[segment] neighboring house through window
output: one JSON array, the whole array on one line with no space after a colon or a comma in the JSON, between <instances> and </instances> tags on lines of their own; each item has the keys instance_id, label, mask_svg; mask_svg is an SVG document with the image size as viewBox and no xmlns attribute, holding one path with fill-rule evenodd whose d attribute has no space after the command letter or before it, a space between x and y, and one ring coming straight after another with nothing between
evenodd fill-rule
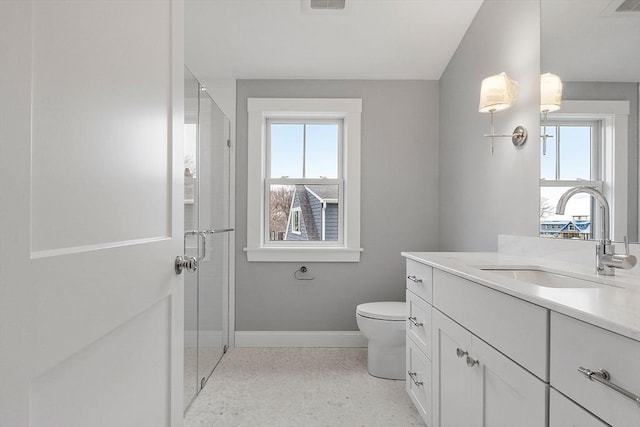
<instances>
[{"instance_id":1,"label":"neighboring house through window","mask_svg":"<svg viewBox=\"0 0 640 427\"><path fill-rule=\"evenodd\" d=\"M248 103L249 122L248 135L248 216L247 251L249 261L334 261L358 262L360 254L360 132L361 99L327 99L249 98Z\"/></svg>"},{"instance_id":2,"label":"neighboring house through window","mask_svg":"<svg viewBox=\"0 0 640 427\"><path fill-rule=\"evenodd\" d=\"M312 185L296 185L293 190L291 207L284 240L297 241L340 241L340 229L339 189L339 185Z\"/></svg>"}]
</instances>

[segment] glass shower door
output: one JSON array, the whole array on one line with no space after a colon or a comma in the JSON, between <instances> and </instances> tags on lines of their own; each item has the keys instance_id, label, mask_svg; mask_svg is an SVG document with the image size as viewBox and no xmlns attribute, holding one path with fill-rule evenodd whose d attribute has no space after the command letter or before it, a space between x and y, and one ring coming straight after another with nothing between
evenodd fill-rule
<instances>
[{"instance_id":1,"label":"glass shower door","mask_svg":"<svg viewBox=\"0 0 640 427\"><path fill-rule=\"evenodd\" d=\"M228 345L228 303L231 231L230 224L230 196L231 151L229 146L230 122L195 77L185 67L185 169L184 173L185 243L185 255L199 258L198 268L195 273L185 274L185 302L184 313L185 319L184 352L184 409L188 406L203 387Z\"/></svg>"},{"instance_id":2,"label":"glass shower door","mask_svg":"<svg viewBox=\"0 0 640 427\"><path fill-rule=\"evenodd\" d=\"M226 319L227 295L229 276L229 242L230 236L229 197L230 150L228 146L229 132L229 121L220 109L205 91L201 90L199 116L199 168L200 172L199 189L199 229L205 232L206 257L200 262L198 272L199 280L198 323L198 378L202 387L222 356L228 343L228 329Z\"/></svg>"}]
</instances>

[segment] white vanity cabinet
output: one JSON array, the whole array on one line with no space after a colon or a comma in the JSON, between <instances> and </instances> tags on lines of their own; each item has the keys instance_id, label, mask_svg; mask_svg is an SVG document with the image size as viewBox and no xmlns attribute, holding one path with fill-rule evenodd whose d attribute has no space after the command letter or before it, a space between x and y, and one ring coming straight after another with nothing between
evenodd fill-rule
<instances>
[{"instance_id":1,"label":"white vanity cabinet","mask_svg":"<svg viewBox=\"0 0 640 427\"><path fill-rule=\"evenodd\" d=\"M496 426L545 427L547 420L548 332L549 317L548 310L490 289L459 277L408 259L407 264L407 311L407 391L428 426L451 427ZM533 372L544 379L537 378Z\"/></svg>"},{"instance_id":2,"label":"white vanity cabinet","mask_svg":"<svg viewBox=\"0 0 640 427\"><path fill-rule=\"evenodd\" d=\"M432 406L432 312L432 267L407 259L406 270L406 301L407 305L406 334L406 389L416 408L427 425L431 426Z\"/></svg>"},{"instance_id":3,"label":"white vanity cabinet","mask_svg":"<svg viewBox=\"0 0 640 427\"><path fill-rule=\"evenodd\" d=\"M415 382L409 383L419 375L423 396L411 395L429 427L524 427L640 427L640 341L638 337L636 302L639 295L632 289L614 287L605 290L564 288L551 290L522 282L494 277L480 271L476 265L528 265L528 260L501 254L456 254L407 253L407 301L409 317L427 319L416 323L431 324L431 333L407 322L407 365L417 374L407 377L409 394L416 392ZM578 311L567 302L574 297L581 303L588 302L588 308ZM593 316L593 323L577 320L574 315Z\"/></svg>"},{"instance_id":4,"label":"white vanity cabinet","mask_svg":"<svg viewBox=\"0 0 640 427\"><path fill-rule=\"evenodd\" d=\"M466 426L470 427L499 426L546 427L546 384L439 311L434 308L433 313L433 399L433 425L443 427Z\"/></svg>"}]
</instances>

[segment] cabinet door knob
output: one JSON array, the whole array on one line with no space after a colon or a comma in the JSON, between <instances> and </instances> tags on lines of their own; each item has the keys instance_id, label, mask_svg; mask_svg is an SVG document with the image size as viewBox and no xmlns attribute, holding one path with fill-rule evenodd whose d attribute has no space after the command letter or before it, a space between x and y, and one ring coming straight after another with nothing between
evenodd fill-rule
<instances>
[{"instance_id":1,"label":"cabinet door knob","mask_svg":"<svg viewBox=\"0 0 640 427\"><path fill-rule=\"evenodd\" d=\"M456 354L458 358L461 358L468 354L468 352L463 350L459 348L456 349Z\"/></svg>"},{"instance_id":2,"label":"cabinet door knob","mask_svg":"<svg viewBox=\"0 0 640 427\"><path fill-rule=\"evenodd\" d=\"M406 278L416 283L422 283L422 279L414 275L410 275Z\"/></svg>"},{"instance_id":3,"label":"cabinet door knob","mask_svg":"<svg viewBox=\"0 0 640 427\"><path fill-rule=\"evenodd\" d=\"M479 360L471 358L472 357L467 356L466 359L466 363L468 367L472 367L476 365L477 364L479 364Z\"/></svg>"}]
</instances>

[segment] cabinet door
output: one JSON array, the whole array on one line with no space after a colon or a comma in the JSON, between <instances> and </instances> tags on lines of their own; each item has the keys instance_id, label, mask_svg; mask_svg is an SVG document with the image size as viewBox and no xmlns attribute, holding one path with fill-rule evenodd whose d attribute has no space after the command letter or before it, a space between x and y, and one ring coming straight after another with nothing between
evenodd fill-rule
<instances>
[{"instance_id":1,"label":"cabinet door","mask_svg":"<svg viewBox=\"0 0 640 427\"><path fill-rule=\"evenodd\" d=\"M545 427L547 418L546 399L547 385L530 373L446 316L434 308L432 315L434 331L433 352L433 399L434 425L441 427Z\"/></svg>"},{"instance_id":2,"label":"cabinet door","mask_svg":"<svg viewBox=\"0 0 640 427\"><path fill-rule=\"evenodd\" d=\"M472 344L469 352L470 362L466 365L471 368L472 374L477 382L474 386L474 398L473 418L477 417L482 421L481 425L488 427L508 427L512 426L527 427L544 427L546 423L546 384L477 337L472 336Z\"/></svg>"},{"instance_id":3,"label":"cabinet door","mask_svg":"<svg viewBox=\"0 0 640 427\"><path fill-rule=\"evenodd\" d=\"M467 368L465 355L461 357L457 356L471 349L471 334L466 330L438 311L433 309L432 314L433 328L433 425L443 427L458 427L462 426L471 427L480 426L480 420L472 415L474 408L473 400L474 392L477 388L477 376L475 379L471 369Z\"/></svg>"}]
</instances>

